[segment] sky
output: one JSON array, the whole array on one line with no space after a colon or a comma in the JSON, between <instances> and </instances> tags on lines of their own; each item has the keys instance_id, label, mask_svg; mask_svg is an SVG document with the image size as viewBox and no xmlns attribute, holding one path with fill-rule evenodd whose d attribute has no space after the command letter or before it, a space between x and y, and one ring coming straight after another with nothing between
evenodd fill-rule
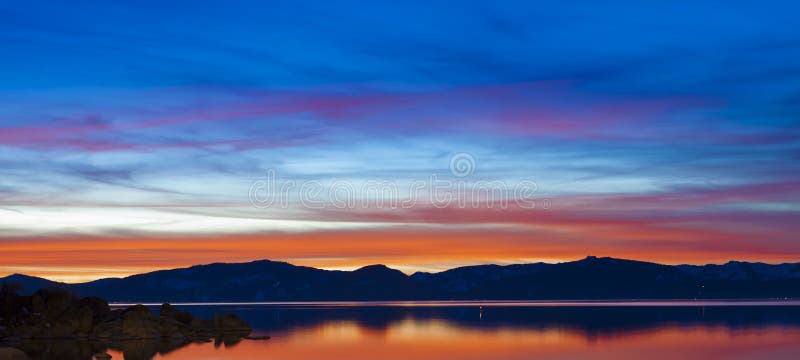
<instances>
[{"instance_id":1,"label":"sky","mask_svg":"<svg viewBox=\"0 0 800 360\"><path fill-rule=\"evenodd\" d=\"M205 263L269 259L331 269L352 269L379 262L410 273L486 263L560 262L597 254L681 265L732 261L800 262L800 28L795 23L800 6L794 1L592 2L549 3L409 1L389 6L356 2L186 2L126 1L34 2L13 0L0 3L0 276L17 272L71 282Z\"/></svg>"}]
</instances>

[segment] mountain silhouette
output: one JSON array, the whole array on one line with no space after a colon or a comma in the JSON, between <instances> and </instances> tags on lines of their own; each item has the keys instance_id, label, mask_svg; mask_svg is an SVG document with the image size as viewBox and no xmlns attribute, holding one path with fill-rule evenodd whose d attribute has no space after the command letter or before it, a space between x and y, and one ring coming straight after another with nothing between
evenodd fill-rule
<instances>
[{"instance_id":1,"label":"mountain silhouette","mask_svg":"<svg viewBox=\"0 0 800 360\"><path fill-rule=\"evenodd\" d=\"M565 300L634 299L760 299L800 297L800 263L770 264L732 261L721 265L668 265L603 257L590 256L581 260L554 264L540 263L509 265L484 265L461 267L437 273L418 272L410 276L382 265L371 265L352 271L325 270L266 260L243 263L217 263L170 270L163 270L121 278L108 278L85 283L67 284L16 274L0 280L21 284L24 293L31 293L40 288L53 287L63 288L83 296L98 296L117 302L230 302L253 301L330 301L361 300Z\"/></svg>"}]
</instances>

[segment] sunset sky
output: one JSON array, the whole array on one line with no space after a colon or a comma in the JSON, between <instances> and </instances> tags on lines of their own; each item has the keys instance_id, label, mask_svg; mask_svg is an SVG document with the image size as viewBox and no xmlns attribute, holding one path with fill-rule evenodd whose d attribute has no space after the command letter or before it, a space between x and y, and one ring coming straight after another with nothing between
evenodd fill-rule
<instances>
[{"instance_id":1,"label":"sunset sky","mask_svg":"<svg viewBox=\"0 0 800 360\"><path fill-rule=\"evenodd\" d=\"M324 2L303 6L261 2L215 5L195 1L169 5L162 1L110 2L58 2L4 1L0 6L0 277L16 272L72 282L205 263L268 259L334 269L350 269L379 262L406 271L437 271L467 264L571 261L591 254L670 263L719 263L732 260L800 262L800 5L793 1L665 2L576 2L552 8L530 2L481 4L424 1L372 8L362 2ZM534 207L496 206L493 200L470 206L435 204L427 186L417 196L406 190L433 177L466 186L447 192L457 198L478 182L509 185L535 184ZM336 183L353 185L352 199L367 206L308 206L298 191L271 192L286 204L253 204L254 185L266 181L271 173L279 184L318 184L322 194ZM374 194L358 190L370 182L391 183L399 192ZM469 159L469 173L456 175L450 161L461 155ZM415 200L413 207L384 207L380 202Z\"/></svg>"}]
</instances>

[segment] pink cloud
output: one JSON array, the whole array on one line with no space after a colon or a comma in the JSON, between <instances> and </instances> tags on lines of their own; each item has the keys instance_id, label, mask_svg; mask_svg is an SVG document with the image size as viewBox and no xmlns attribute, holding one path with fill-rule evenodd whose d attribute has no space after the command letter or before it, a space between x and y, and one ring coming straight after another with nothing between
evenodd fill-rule
<instances>
[{"instance_id":1,"label":"pink cloud","mask_svg":"<svg viewBox=\"0 0 800 360\"><path fill-rule=\"evenodd\" d=\"M120 114L129 119L132 115L136 120L97 121L97 116L80 119L67 119L49 123L0 130L0 144L45 150L74 149L87 151L138 150L142 148L212 146L202 141L185 141L180 144L151 145L135 144L121 139L148 129L167 128L185 124L216 123L224 128L228 122L255 119L276 119L291 115L310 114L322 125L337 131L349 130L372 133L395 131L427 133L438 129L467 134L480 133L507 136L547 137L565 139L624 139L630 137L629 127L657 123L665 115L677 110L709 106L707 101L688 98L634 100L583 96L567 82L539 82L436 90L425 92L401 92L361 91L348 93L336 92L267 92L249 95L246 100L174 112L163 116L145 117L130 112ZM219 139L223 141L258 143L255 139Z\"/></svg>"}]
</instances>

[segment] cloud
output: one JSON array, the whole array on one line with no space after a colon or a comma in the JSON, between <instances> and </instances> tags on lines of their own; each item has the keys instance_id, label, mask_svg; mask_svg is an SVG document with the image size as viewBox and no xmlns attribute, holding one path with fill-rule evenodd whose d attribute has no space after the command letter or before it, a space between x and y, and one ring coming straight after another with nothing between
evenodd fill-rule
<instances>
[{"instance_id":1,"label":"cloud","mask_svg":"<svg viewBox=\"0 0 800 360\"><path fill-rule=\"evenodd\" d=\"M75 269L96 268L79 234L121 242L109 252L128 262L123 247L140 250L129 270L190 262L184 243L164 238L208 238L196 259L270 257L269 243L281 258L337 266L383 260L416 266L436 262L434 255L449 263L527 259L581 257L590 252L668 260L734 258L783 259L798 253L795 243L800 144L797 68L800 42L791 5L730 4L722 13L715 2L648 4L581 4L581 11L561 6L515 4L504 9L411 2L392 7L323 5L315 11L292 5L228 5L225 10L152 4L129 7L104 2L87 11L56 3L46 7L23 4L1 10L7 19L0 28L0 79L0 200L2 224L19 239L42 237L46 244L75 243ZM467 151L478 161L472 181L533 179L554 205L550 210L439 209L424 205L401 211L291 209L261 212L247 206L247 187L271 168L288 180L347 181L391 180L401 184L446 173L450 155ZM57 259L70 251L34 248L6 247L19 267ZM215 235L245 250L215 249ZM353 247L353 254L325 243L318 237ZM283 234L293 221L300 235ZM279 241L299 240L295 250ZM173 247L163 250L155 244L162 240ZM0 242L14 240L5 231Z\"/></svg>"}]
</instances>

